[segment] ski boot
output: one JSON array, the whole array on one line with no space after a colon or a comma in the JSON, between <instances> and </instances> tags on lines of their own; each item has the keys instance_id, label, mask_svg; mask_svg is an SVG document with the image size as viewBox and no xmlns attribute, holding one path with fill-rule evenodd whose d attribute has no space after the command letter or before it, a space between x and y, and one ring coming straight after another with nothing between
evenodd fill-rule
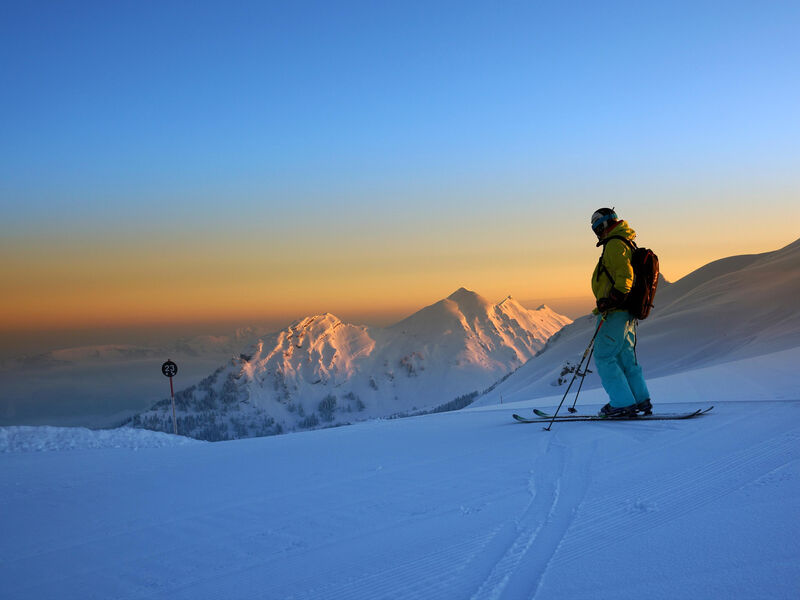
<instances>
[{"instance_id":1,"label":"ski boot","mask_svg":"<svg viewBox=\"0 0 800 600\"><path fill-rule=\"evenodd\" d=\"M635 406L636 411L644 414L645 415L652 415L652 408L651 400L649 398L637 403Z\"/></svg>"},{"instance_id":2,"label":"ski boot","mask_svg":"<svg viewBox=\"0 0 800 600\"><path fill-rule=\"evenodd\" d=\"M637 405L635 404L623 407L613 407L609 403L603 406L598 414L601 417L635 417L637 414Z\"/></svg>"}]
</instances>

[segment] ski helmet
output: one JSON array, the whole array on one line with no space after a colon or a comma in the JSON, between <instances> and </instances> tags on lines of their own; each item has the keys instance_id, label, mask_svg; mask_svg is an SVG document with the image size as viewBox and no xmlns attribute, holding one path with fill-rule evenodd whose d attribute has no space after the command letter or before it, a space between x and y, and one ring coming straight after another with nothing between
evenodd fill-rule
<instances>
[{"instance_id":1,"label":"ski helmet","mask_svg":"<svg viewBox=\"0 0 800 600\"><path fill-rule=\"evenodd\" d=\"M614 220L618 220L618 217L613 208L612 209L606 208L601 208L594 212L591 218L591 226L596 235L600 235L608 222Z\"/></svg>"}]
</instances>

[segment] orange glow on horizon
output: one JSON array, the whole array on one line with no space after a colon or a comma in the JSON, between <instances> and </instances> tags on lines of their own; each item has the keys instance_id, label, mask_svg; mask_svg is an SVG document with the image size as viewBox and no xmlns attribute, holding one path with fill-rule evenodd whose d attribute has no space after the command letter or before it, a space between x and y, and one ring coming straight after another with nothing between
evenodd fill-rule
<instances>
[{"instance_id":1,"label":"orange glow on horizon","mask_svg":"<svg viewBox=\"0 0 800 600\"><path fill-rule=\"evenodd\" d=\"M308 224L306 229L285 228L285 233L180 233L176 236L123 232L114 238L84 237L7 238L1 241L4 260L0 272L5 291L0 297L0 331L14 331L173 324L292 319L328 311L344 319L387 321L404 317L443 298L463 286L496 303L510 294L521 301L552 303L549 299L567 300L573 305L591 304L589 278L598 256L587 220L559 224L554 216L545 228L532 219L484 219L479 212L469 218L433 215L423 230L412 220L387 229L364 227L369 233L360 234L356 226L323 228L323 224ZM683 223L680 233L660 216L643 211L628 217L642 243L659 253L663 275L672 282L711 261L731 255L772 251L796 240L795 222L787 218L779 240L775 222L758 222L733 236L724 228L712 228L713 215Z\"/></svg>"}]
</instances>

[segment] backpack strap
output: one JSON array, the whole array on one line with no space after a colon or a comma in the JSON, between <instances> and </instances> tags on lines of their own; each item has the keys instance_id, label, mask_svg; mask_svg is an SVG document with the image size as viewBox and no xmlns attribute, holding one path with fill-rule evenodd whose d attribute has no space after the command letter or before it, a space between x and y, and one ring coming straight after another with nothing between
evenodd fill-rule
<instances>
[{"instance_id":1,"label":"backpack strap","mask_svg":"<svg viewBox=\"0 0 800 600\"><path fill-rule=\"evenodd\" d=\"M606 245L610 240L617 239L622 241L632 249L632 250L638 248L635 242L629 239L619 235L613 235L599 241L596 246L603 246L604 250Z\"/></svg>"},{"instance_id":2,"label":"backpack strap","mask_svg":"<svg viewBox=\"0 0 800 600\"><path fill-rule=\"evenodd\" d=\"M632 250L638 249L634 241L619 235L614 235L603 239L598 242L596 246L602 246L603 250L599 259L597 274L597 281L599 281L601 273L605 273L605 274L611 282L613 288L615 285L615 281L611 274L604 264L603 259L606 245L610 240L615 239L623 241Z\"/></svg>"}]
</instances>

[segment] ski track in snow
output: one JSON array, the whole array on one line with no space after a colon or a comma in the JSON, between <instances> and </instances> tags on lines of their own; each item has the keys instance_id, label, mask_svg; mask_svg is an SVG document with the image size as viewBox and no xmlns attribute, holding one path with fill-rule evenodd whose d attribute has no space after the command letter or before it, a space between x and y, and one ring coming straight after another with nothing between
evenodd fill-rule
<instances>
[{"instance_id":1,"label":"ski track in snow","mask_svg":"<svg viewBox=\"0 0 800 600\"><path fill-rule=\"evenodd\" d=\"M473 600L488 599L534 598L540 581L566 530L569 526L585 492L588 483L589 461L590 455L585 454L574 460L573 452L554 437L550 438L546 452L536 460L529 486L533 498L516 522L513 530L503 532L509 539L506 543L507 548L499 560L494 561L494 566L490 574L472 597Z\"/></svg>"}]
</instances>

